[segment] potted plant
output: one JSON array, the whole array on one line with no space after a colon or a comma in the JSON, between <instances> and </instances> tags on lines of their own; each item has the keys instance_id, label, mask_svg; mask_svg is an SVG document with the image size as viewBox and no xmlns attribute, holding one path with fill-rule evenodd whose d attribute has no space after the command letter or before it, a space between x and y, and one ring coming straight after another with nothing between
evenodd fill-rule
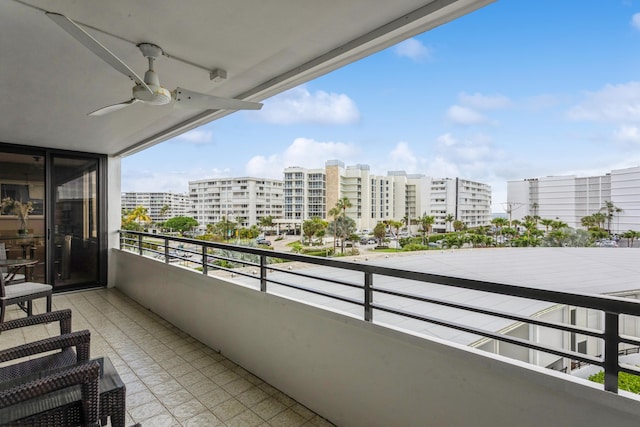
<instances>
[{"instance_id":1,"label":"potted plant","mask_svg":"<svg viewBox=\"0 0 640 427\"><path fill-rule=\"evenodd\" d=\"M4 212L7 211L17 216L19 221L19 225L18 234L28 234L28 219L29 215L33 210L33 205L31 201L25 203L21 201L14 200L9 197L1 200L0 205L0 212Z\"/></svg>"}]
</instances>

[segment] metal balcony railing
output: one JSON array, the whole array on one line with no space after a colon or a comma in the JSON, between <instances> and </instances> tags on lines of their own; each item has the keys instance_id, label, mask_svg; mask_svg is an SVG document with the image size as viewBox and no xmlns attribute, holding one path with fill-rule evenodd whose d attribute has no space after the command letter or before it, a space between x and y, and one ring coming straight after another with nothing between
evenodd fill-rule
<instances>
[{"instance_id":1,"label":"metal balcony railing","mask_svg":"<svg viewBox=\"0 0 640 427\"><path fill-rule=\"evenodd\" d=\"M229 244L211 242L195 239L120 230L120 249L155 258L167 263L182 261L206 275L215 270L223 271L258 280L260 291L267 292L269 285L278 285L328 298L361 307L363 320L373 322L374 312L384 312L441 326L569 359L572 366L587 364L600 366L605 372L604 390L618 393L618 372L640 375L640 369L619 362L618 356L627 350L620 349L621 344L640 348L640 339L620 334L620 316L640 316L640 301L603 295L583 294L525 287L386 267L297 254ZM429 296L414 294L374 285L376 276L384 276L413 281L546 302L557 305L597 310L603 313L604 325L602 329L590 328L477 306ZM375 302L375 295L385 295L489 316L595 338L602 340L603 356L594 356L544 344L471 325L452 322L428 314L413 312ZM362 273L362 281L355 282L334 277L314 275L307 270L286 268L284 262L296 262ZM296 278L312 279L327 283L361 291L362 298L355 298L351 296L295 283Z\"/></svg>"}]
</instances>

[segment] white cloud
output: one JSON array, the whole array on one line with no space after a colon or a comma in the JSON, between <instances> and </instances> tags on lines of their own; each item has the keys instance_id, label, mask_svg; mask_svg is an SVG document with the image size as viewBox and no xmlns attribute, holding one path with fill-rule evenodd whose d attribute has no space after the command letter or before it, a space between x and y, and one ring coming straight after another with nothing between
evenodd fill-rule
<instances>
[{"instance_id":1,"label":"white cloud","mask_svg":"<svg viewBox=\"0 0 640 427\"><path fill-rule=\"evenodd\" d=\"M186 171L174 171L168 170L157 171L129 169L130 170L123 169L122 174L122 192L146 192L150 191L161 192L167 192L188 193L188 182L208 178L227 177L231 175L231 170L214 168L210 169L190 169Z\"/></svg>"},{"instance_id":2,"label":"white cloud","mask_svg":"<svg viewBox=\"0 0 640 427\"><path fill-rule=\"evenodd\" d=\"M389 168L389 170L401 170L410 173L416 173L421 172L423 174L421 165L425 163L424 159L419 159L409 146L408 142L399 142L396 146L390 153L389 158L392 163Z\"/></svg>"},{"instance_id":3,"label":"white cloud","mask_svg":"<svg viewBox=\"0 0 640 427\"><path fill-rule=\"evenodd\" d=\"M262 110L253 116L259 120L271 123L281 124L309 123L334 125L339 124L348 124L358 122L360 118L360 113L354 101L345 94L330 93L322 91L310 92L303 85L273 97L265 102Z\"/></svg>"},{"instance_id":4,"label":"white cloud","mask_svg":"<svg viewBox=\"0 0 640 427\"><path fill-rule=\"evenodd\" d=\"M470 108L457 105L453 105L448 109L446 116L452 123L462 125L471 125L487 123L489 121L487 117L476 111Z\"/></svg>"},{"instance_id":5,"label":"white cloud","mask_svg":"<svg viewBox=\"0 0 640 427\"><path fill-rule=\"evenodd\" d=\"M632 16L631 25L636 29L640 30L640 13L637 13Z\"/></svg>"},{"instance_id":6,"label":"white cloud","mask_svg":"<svg viewBox=\"0 0 640 427\"><path fill-rule=\"evenodd\" d=\"M618 141L623 143L640 144L640 128L637 126L626 125L622 125L617 129L613 132L614 138Z\"/></svg>"},{"instance_id":7,"label":"white cloud","mask_svg":"<svg viewBox=\"0 0 640 427\"><path fill-rule=\"evenodd\" d=\"M567 112L567 116L573 120L598 121L616 123L640 123L640 82L628 82L630 83L614 85L608 84L598 92L586 92L584 101L580 104L573 107Z\"/></svg>"},{"instance_id":8,"label":"white cloud","mask_svg":"<svg viewBox=\"0 0 640 427\"><path fill-rule=\"evenodd\" d=\"M252 157L245 166L246 174L250 176L265 177L282 179L283 170L287 167L294 166L298 166L306 168L323 168L326 160L334 159L338 159L345 162L350 162L355 158L358 151L355 147L349 144L340 142L319 142L312 139L304 138L296 138L290 146L289 146L281 153L272 154L267 156L260 155Z\"/></svg>"},{"instance_id":9,"label":"white cloud","mask_svg":"<svg viewBox=\"0 0 640 427\"><path fill-rule=\"evenodd\" d=\"M399 56L408 58L414 61L419 62L430 58L432 54L432 50L424 45L422 42L414 38L411 38L397 44L394 48L394 52Z\"/></svg>"},{"instance_id":10,"label":"white cloud","mask_svg":"<svg viewBox=\"0 0 640 427\"><path fill-rule=\"evenodd\" d=\"M467 107L480 110L491 110L502 109L510 107L512 104L511 100L507 97L502 95L484 95L479 93L471 94L467 94L463 92L458 97L461 104Z\"/></svg>"},{"instance_id":11,"label":"white cloud","mask_svg":"<svg viewBox=\"0 0 640 427\"><path fill-rule=\"evenodd\" d=\"M211 131L200 129L195 129L180 135L175 138L174 137L174 141L182 141L191 143L196 144L203 144L212 143L214 139L213 136L213 132Z\"/></svg>"}]
</instances>

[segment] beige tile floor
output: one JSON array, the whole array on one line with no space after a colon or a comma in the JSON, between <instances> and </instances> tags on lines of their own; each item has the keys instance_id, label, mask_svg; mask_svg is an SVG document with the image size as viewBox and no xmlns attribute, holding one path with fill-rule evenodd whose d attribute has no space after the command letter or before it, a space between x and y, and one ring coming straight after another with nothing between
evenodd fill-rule
<instances>
[{"instance_id":1,"label":"beige tile floor","mask_svg":"<svg viewBox=\"0 0 640 427\"><path fill-rule=\"evenodd\" d=\"M108 356L116 367L127 387L127 426L139 421L144 426L332 426L332 424L260 379L139 305L115 289L101 289L57 295L53 297L54 309L72 308L73 330L89 329L91 333L91 357ZM56 323L3 333L0 337L0 349L60 333ZM14 307L9 308L8 319L25 315ZM36 312L44 311L44 304L37 302Z\"/></svg>"}]
</instances>

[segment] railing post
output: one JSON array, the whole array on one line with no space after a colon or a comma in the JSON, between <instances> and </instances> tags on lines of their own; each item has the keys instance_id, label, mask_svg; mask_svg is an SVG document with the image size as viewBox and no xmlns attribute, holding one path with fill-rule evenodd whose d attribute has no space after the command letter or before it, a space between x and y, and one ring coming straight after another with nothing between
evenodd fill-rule
<instances>
[{"instance_id":1,"label":"railing post","mask_svg":"<svg viewBox=\"0 0 640 427\"><path fill-rule=\"evenodd\" d=\"M206 275L208 274L208 269L207 254L207 250L206 246L203 245L202 248L202 262L203 274Z\"/></svg>"},{"instance_id":2,"label":"railing post","mask_svg":"<svg viewBox=\"0 0 640 427\"><path fill-rule=\"evenodd\" d=\"M372 283L373 279L373 275L369 272L365 272L364 283L364 320L370 322L372 321L372 309L371 305L373 297Z\"/></svg>"},{"instance_id":3,"label":"railing post","mask_svg":"<svg viewBox=\"0 0 640 427\"><path fill-rule=\"evenodd\" d=\"M267 270L266 255L260 255L260 288L261 292L266 292L267 290Z\"/></svg>"},{"instance_id":4,"label":"railing post","mask_svg":"<svg viewBox=\"0 0 640 427\"><path fill-rule=\"evenodd\" d=\"M618 358L619 336L619 315L616 313L605 312L604 343L604 370L605 374L604 383L604 390L616 393L618 392L618 383L619 365Z\"/></svg>"},{"instance_id":5,"label":"railing post","mask_svg":"<svg viewBox=\"0 0 640 427\"><path fill-rule=\"evenodd\" d=\"M143 255L143 237L142 235L138 235L138 244L139 254L142 255Z\"/></svg>"},{"instance_id":6,"label":"railing post","mask_svg":"<svg viewBox=\"0 0 640 427\"><path fill-rule=\"evenodd\" d=\"M166 238L164 240L164 247L165 263L168 264L169 262L169 240L170 239Z\"/></svg>"}]
</instances>

